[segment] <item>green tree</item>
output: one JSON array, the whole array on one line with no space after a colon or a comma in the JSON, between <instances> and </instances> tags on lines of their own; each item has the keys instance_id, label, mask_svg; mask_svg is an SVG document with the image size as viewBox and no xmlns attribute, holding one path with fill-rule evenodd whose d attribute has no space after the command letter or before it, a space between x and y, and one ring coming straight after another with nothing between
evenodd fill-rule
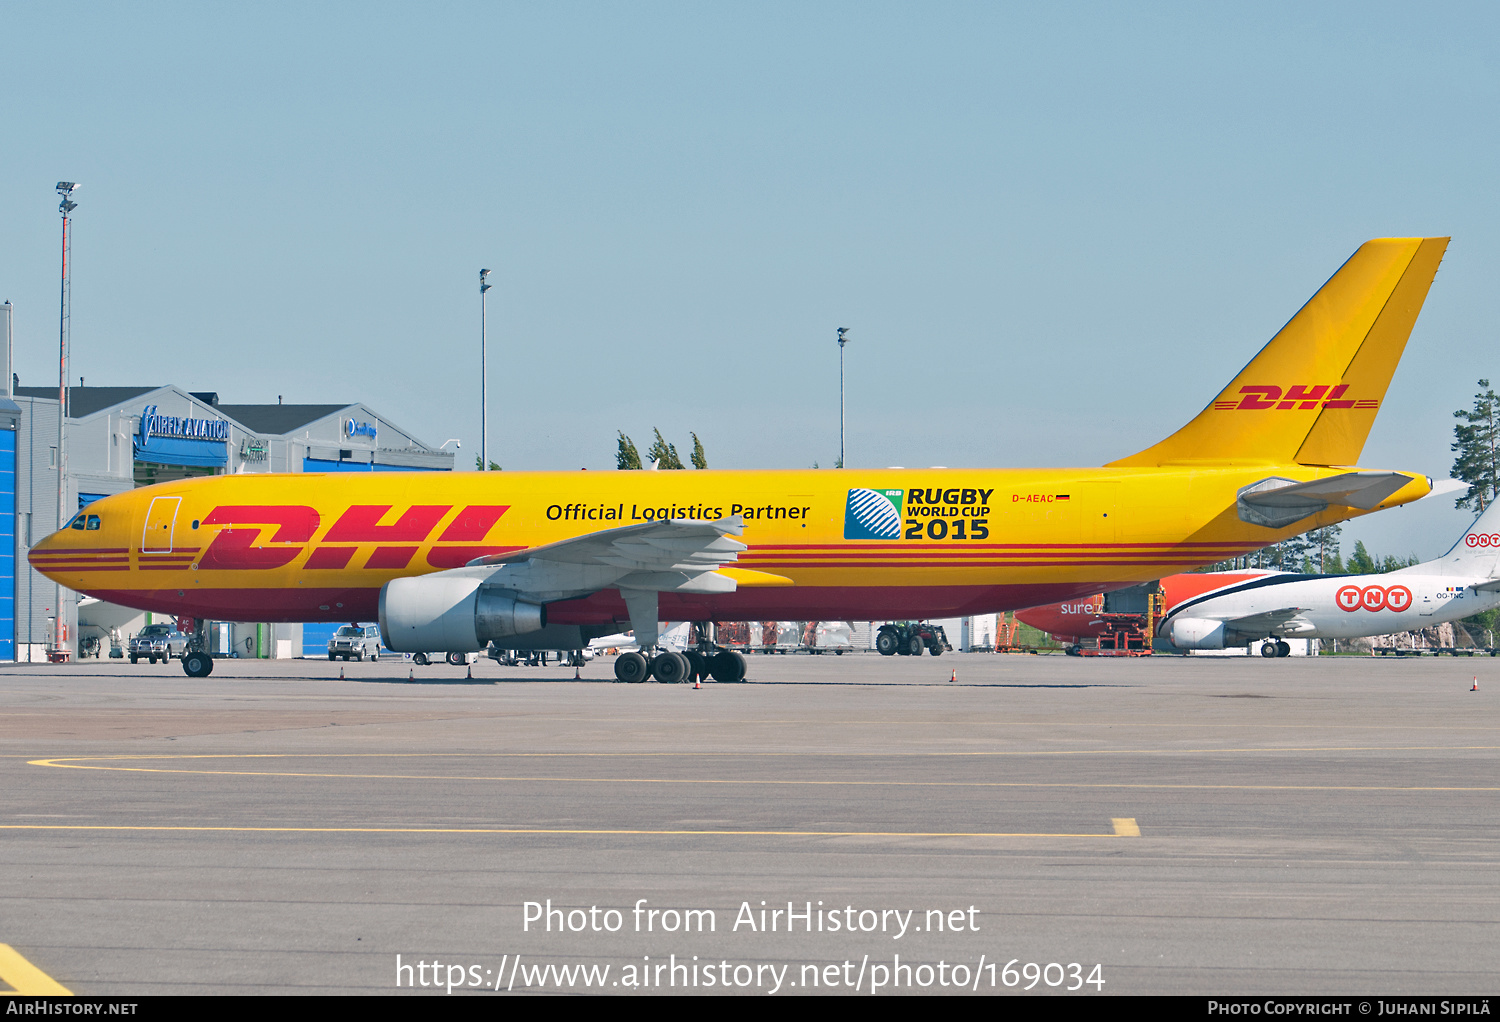
<instances>
[{"instance_id":1,"label":"green tree","mask_svg":"<svg viewBox=\"0 0 1500 1022\"><path fill-rule=\"evenodd\" d=\"M1451 447L1458 455L1451 470L1453 477L1469 483L1468 491L1456 500L1455 506L1482 512L1500 492L1500 396L1493 391L1488 380L1480 379L1477 384L1484 389L1476 396L1472 410L1456 410L1453 415L1464 423L1454 427L1455 441Z\"/></svg>"},{"instance_id":2,"label":"green tree","mask_svg":"<svg viewBox=\"0 0 1500 1022\"><path fill-rule=\"evenodd\" d=\"M1403 559L1389 554L1380 562L1379 573L1386 573L1421 563L1416 554L1412 554L1409 558Z\"/></svg>"},{"instance_id":3,"label":"green tree","mask_svg":"<svg viewBox=\"0 0 1500 1022\"><path fill-rule=\"evenodd\" d=\"M700 470L707 469L706 455L700 440L695 433L689 433L693 441L693 448L690 460L694 468Z\"/></svg>"},{"instance_id":4,"label":"green tree","mask_svg":"<svg viewBox=\"0 0 1500 1022\"><path fill-rule=\"evenodd\" d=\"M1344 572L1338 539L1341 532L1341 525L1333 524L1312 531L1306 535L1307 542L1306 555L1311 570L1324 574L1340 574Z\"/></svg>"},{"instance_id":5,"label":"green tree","mask_svg":"<svg viewBox=\"0 0 1500 1022\"><path fill-rule=\"evenodd\" d=\"M647 455L653 461L657 463L657 468L664 470L681 470L685 468L678 455L674 445L667 443L662 436L659 429L654 429L655 440Z\"/></svg>"},{"instance_id":6,"label":"green tree","mask_svg":"<svg viewBox=\"0 0 1500 1022\"><path fill-rule=\"evenodd\" d=\"M617 447L617 468L622 470L639 469L643 467L639 453L632 439L625 435L623 431L619 431Z\"/></svg>"},{"instance_id":7,"label":"green tree","mask_svg":"<svg viewBox=\"0 0 1500 1022\"><path fill-rule=\"evenodd\" d=\"M484 470L481 456L476 454L475 458L476 462L476 471L482 471ZM490 460L489 467L489 471L501 471L502 467L495 462Z\"/></svg>"},{"instance_id":8,"label":"green tree","mask_svg":"<svg viewBox=\"0 0 1500 1022\"><path fill-rule=\"evenodd\" d=\"M1346 565L1348 572L1355 574L1371 574L1377 572L1377 564L1368 552L1362 541L1357 541L1354 550Z\"/></svg>"}]
</instances>

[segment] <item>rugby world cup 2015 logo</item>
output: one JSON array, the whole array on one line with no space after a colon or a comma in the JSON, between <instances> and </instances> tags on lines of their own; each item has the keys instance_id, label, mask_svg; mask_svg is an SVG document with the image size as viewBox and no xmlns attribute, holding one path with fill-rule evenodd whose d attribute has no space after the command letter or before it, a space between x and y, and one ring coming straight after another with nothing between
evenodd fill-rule
<instances>
[{"instance_id":1,"label":"rugby world cup 2015 logo","mask_svg":"<svg viewBox=\"0 0 1500 1022\"><path fill-rule=\"evenodd\" d=\"M844 532L844 539L865 540L897 540L901 538L902 510L904 490L855 488L848 491Z\"/></svg>"}]
</instances>

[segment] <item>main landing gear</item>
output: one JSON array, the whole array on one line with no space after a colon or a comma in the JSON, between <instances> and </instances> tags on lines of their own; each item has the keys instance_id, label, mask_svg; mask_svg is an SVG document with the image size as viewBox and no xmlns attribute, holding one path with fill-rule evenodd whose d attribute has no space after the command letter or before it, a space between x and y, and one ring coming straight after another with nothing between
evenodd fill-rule
<instances>
[{"instance_id":1,"label":"main landing gear","mask_svg":"<svg viewBox=\"0 0 1500 1022\"><path fill-rule=\"evenodd\" d=\"M699 636L697 648L682 652L663 651L650 656L635 652L622 653L615 661L616 680L627 683L640 683L652 678L663 684L697 682L708 678L727 683L743 681L748 670L744 656L737 651L722 649L707 637L706 622L695 626Z\"/></svg>"},{"instance_id":2,"label":"main landing gear","mask_svg":"<svg viewBox=\"0 0 1500 1022\"><path fill-rule=\"evenodd\" d=\"M1260 651L1262 656L1267 658L1282 657L1286 657L1290 655L1290 648L1289 644L1282 640L1268 640L1263 643Z\"/></svg>"},{"instance_id":3,"label":"main landing gear","mask_svg":"<svg viewBox=\"0 0 1500 1022\"><path fill-rule=\"evenodd\" d=\"M205 650L205 626L202 620L194 620L191 637L182 657L182 664L187 676L195 678L206 678L211 674L213 667L213 660Z\"/></svg>"}]
</instances>

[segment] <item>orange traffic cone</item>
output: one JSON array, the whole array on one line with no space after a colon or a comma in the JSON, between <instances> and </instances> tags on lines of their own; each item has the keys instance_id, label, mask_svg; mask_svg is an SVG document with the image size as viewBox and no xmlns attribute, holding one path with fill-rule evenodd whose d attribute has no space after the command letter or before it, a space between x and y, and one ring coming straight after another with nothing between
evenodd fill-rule
<instances>
[{"instance_id":1,"label":"orange traffic cone","mask_svg":"<svg viewBox=\"0 0 1500 1022\"><path fill-rule=\"evenodd\" d=\"M340 669L339 680L345 680L344 668L341 664Z\"/></svg>"},{"instance_id":2,"label":"orange traffic cone","mask_svg":"<svg viewBox=\"0 0 1500 1022\"><path fill-rule=\"evenodd\" d=\"M409 668L409 681L414 681L414 669Z\"/></svg>"},{"instance_id":3,"label":"orange traffic cone","mask_svg":"<svg viewBox=\"0 0 1500 1022\"><path fill-rule=\"evenodd\" d=\"M952 670L950 682L956 682L956 668Z\"/></svg>"},{"instance_id":4,"label":"orange traffic cone","mask_svg":"<svg viewBox=\"0 0 1500 1022\"><path fill-rule=\"evenodd\" d=\"M701 678L695 676L694 690L701 690Z\"/></svg>"},{"instance_id":5,"label":"orange traffic cone","mask_svg":"<svg viewBox=\"0 0 1500 1022\"><path fill-rule=\"evenodd\" d=\"M471 680L473 676L472 673L472 666L469 666L467 673L467 679Z\"/></svg>"},{"instance_id":6,"label":"orange traffic cone","mask_svg":"<svg viewBox=\"0 0 1500 1022\"><path fill-rule=\"evenodd\" d=\"M575 680L581 680L580 671L579 667L575 664Z\"/></svg>"},{"instance_id":7,"label":"orange traffic cone","mask_svg":"<svg viewBox=\"0 0 1500 1022\"><path fill-rule=\"evenodd\" d=\"M1477 680L1477 676L1475 676L1473 680L1473 684L1471 690L1472 691L1478 691Z\"/></svg>"}]
</instances>

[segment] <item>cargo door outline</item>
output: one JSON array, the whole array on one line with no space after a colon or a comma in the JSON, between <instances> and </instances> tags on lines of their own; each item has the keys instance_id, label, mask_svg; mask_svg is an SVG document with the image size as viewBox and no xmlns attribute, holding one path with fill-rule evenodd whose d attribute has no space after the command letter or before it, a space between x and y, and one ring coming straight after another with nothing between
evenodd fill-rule
<instances>
[{"instance_id":1,"label":"cargo door outline","mask_svg":"<svg viewBox=\"0 0 1500 1022\"><path fill-rule=\"evenodd\" d=\"M142 536L141 553L172 553L175 530L175 522L180 509L181 497L154 497L148 510Z\"/></svg>"}]
</instances>

